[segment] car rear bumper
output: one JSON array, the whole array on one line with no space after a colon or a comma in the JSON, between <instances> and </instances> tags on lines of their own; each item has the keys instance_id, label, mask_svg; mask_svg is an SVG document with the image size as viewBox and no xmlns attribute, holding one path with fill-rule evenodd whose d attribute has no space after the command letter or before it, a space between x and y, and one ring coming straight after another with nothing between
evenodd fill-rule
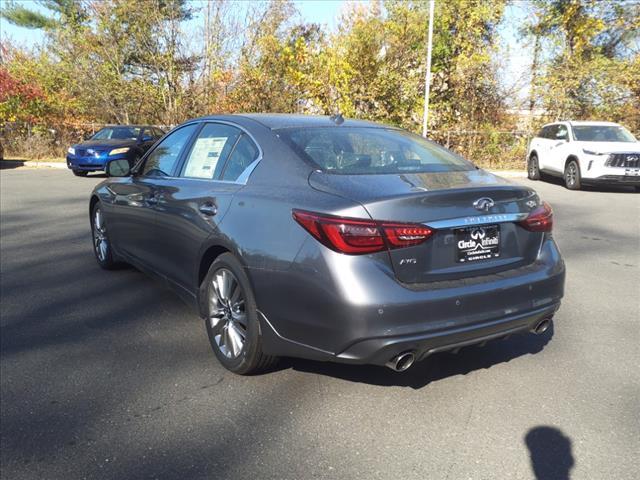
<instances>
[{"instance_id":1,"label":"car rear bumper","mask_svg":"<svg viewBox=\"0 0 640 480\"><path fill-rule=\"evenodd\" d=\"M380 365L384 365L392 359L402 353L409 352L413 353L417 361L422 360L431 354L443 351L454 350L465 346L483 343L494 339L503 338L518 333L533 332L542 321L551 319L560 306L559 302L540 309L536 309L528 312L476 324L446 329L436 332L396 337L370 338L358 342L336 355L335 360L346 363L360 363Z\"/></svg>"},{"instance_id":2,"label":"car rear bumper","mask_svg":"<svg viewBox=\"0 0 640 480\"><path fill-rule=\"evenodd\" d=\"M318 269L305 275L294 275L291 270L280 272L249 269L255 287L257 303L261 313L265 353L351 363L384 365L397 354L411 350L419 360L433 353L533 329L544 319L550 318L559 307L564 291L565 267L553 240L549 237L543 243L538 259L531 265L490 275L419 285L405 285L396 281L392 273L381 271L361 257L348 257L354 266L333 271L333 278Z\"/></svg>"}]
</instances>

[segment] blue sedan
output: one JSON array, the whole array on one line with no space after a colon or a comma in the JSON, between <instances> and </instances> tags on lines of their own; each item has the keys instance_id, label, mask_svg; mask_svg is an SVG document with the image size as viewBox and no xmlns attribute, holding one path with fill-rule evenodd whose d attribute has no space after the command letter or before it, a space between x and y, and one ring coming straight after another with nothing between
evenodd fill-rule
<instances>
[{"instance_id":1,"label":"blue sedan","mask_svg":"<svg viewBox=\"0 0 640 480\"><path fill-rule=\"evenodd\" d=\"M100 130L89 139L81 143L73 145L68 149L66 158L68 168L77 176L86 176L89 172L106 171L108 162L118 159L126 159L132 167L137 161L164 133L161 129L153 126L137 125L130 125L126 126L109 126Z\"/></svg>"}]
</instances>

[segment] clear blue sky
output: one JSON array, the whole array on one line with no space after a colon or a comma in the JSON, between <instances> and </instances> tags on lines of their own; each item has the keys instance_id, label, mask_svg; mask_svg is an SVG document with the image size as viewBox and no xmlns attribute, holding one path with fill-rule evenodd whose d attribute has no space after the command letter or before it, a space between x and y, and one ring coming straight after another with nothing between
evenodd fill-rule
<instances>
[{"instance_id":1,"label":"clear blue sky","mask_svg":"<svg viewBox=\"0 0 640 480\"><path fill-rule=\"evenodd\" d=\"M507 7L504 21L500 29L501 57L501 75L503 83L510 86L518 79L525 77L531 62L531 49L519 39L517 32L525 17L524 2L514 2ZM342 11L349 2L365 3L365 0L293 0L303 20L307 22L319 23L327 26L329 30L333 30ZM27 46L39 45L44 39L42 32L13 26L0 17L0 41L4 38L10 38L16 43ZM517 84L521 85L517 88L520 96L526 95L527 89L527 82L525 78ZM18 0L35 8L41 8L32 0ZM7 0L0 0L0 9L7 4ZM192 0L196 7L200 0ZM438 3L447 0L436 0L436 9Z\"/></svg>"}]
</instances>

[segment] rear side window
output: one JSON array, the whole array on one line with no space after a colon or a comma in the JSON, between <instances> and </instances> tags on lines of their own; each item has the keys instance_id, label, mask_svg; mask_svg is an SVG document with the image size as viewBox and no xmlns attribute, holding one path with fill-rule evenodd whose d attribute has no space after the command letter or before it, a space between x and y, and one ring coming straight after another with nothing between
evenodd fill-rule
<instances>
[{"instance_id":1,"label":"rear side window","mask_svg":"<svg viewBox=\"0 0 640 480\"><path fill-rule=\"evenodd\" d=\"M556 138L556 134L558 131L558 125L551 125L547 127L546 128L546 134L545 138L550 139L554 139Z\"/></svg>"},{"instance_id":2,"label":"rear side window","mask_svg":"<svg viewBox=\"0 0 640 480\"><path fill-rule=\"evenodd\" d=\"M229 156L242 132L238 129L230 126L222 124L208 123L203 128L194 142L185 164L182 175L184 177L208 179L215 179L219 178L225 164L226 158Z\"/></svg>"},{"instance_id":3,"label":"rear side window","mask_svg":"<svg viewBox=\"0 0 640 480\"><path fill-rule=\"evenodd\" d=\"M284 129L279 131L280 137L302 157L326 172L340 174L363 174L408 173L462 171L474 169L473 165L457 155L423 138L405 131L392 129L361 127L335 127Z\"/></svg>"},{"instance_id":4,"label":"rear side window","mask_svg":"<svg viewBox=\"0 0 640 480\"><path fill-rule=\"evenodd\" d=\"M258 148L246 134L243 134L236 145L223 171L222 180L231 181L237 180L247 167L256 160L259 154Z\"/></svg>"},{"instance_id":5,"label":"rear side window","mask_svg":"<svg viewBox=\"0 0 640 480\"><path fill-rule=\"evenodd\" d=\"M171 176L182 151L190 138L198 126L197 124L190 124L175 131L165 138L151 153L147 158L145 162L142 176Z\"/></svg>"}]
</instances>

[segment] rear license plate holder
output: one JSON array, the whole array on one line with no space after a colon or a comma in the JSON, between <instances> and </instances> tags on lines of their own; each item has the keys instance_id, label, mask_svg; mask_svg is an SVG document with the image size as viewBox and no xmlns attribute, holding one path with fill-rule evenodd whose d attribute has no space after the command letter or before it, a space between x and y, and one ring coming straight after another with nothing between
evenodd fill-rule
<instances>
[{"instance_id":1,"label":"rear license plate holder","mask_svg":"<svg viewBox=\"0 0 640 480\"><path fill-rule=\"evenodd\" d=\"M494 259L500 257L500 225L482 225L456 229L454 230L456 241L456 263L472 263L480 261Z\"/></svg>"}]
</instances>

